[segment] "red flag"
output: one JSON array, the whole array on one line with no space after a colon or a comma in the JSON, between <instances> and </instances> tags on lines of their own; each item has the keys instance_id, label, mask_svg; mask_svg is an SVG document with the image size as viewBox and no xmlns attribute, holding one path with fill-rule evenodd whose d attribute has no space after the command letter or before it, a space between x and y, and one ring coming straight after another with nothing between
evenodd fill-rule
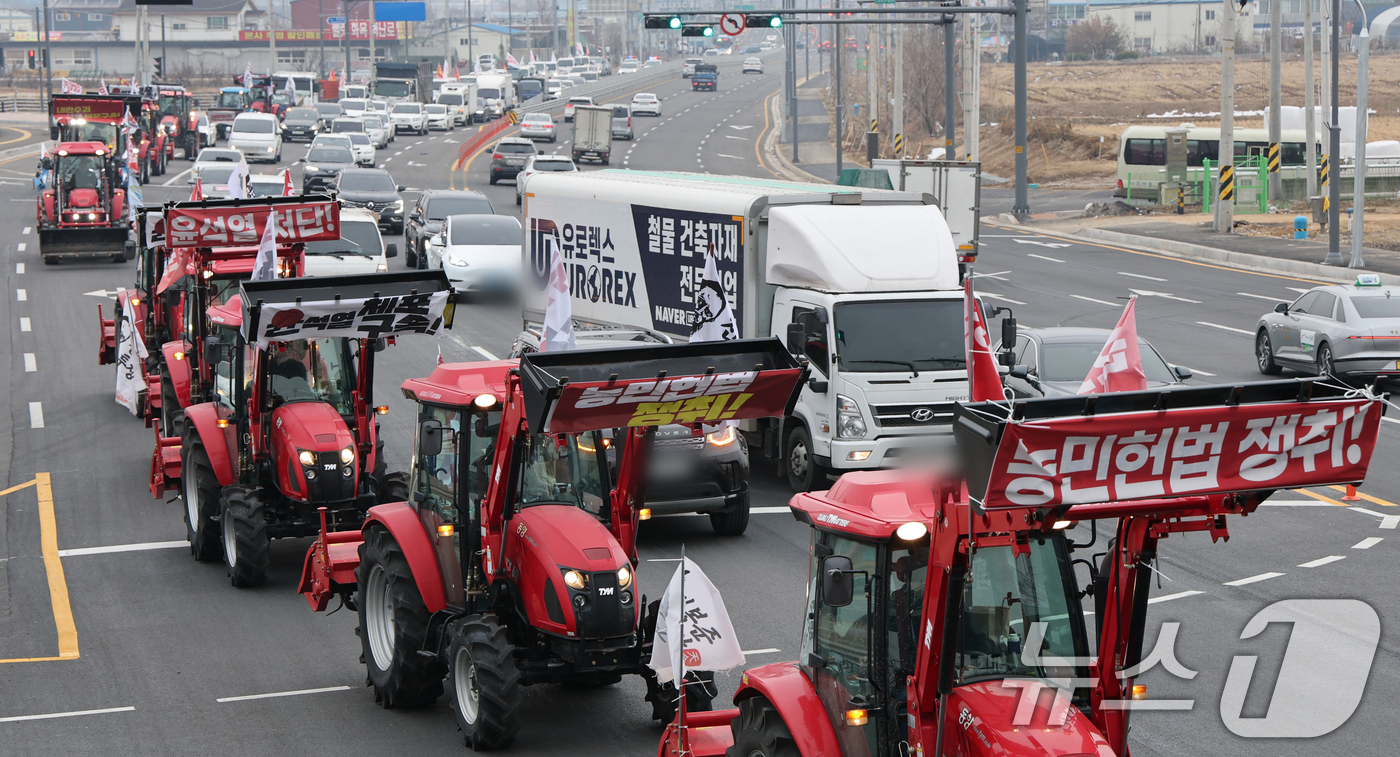
<instances>
[{"instance_id":1,"label":"red flag","mask_svg":"<svg viewBox=\"0 0 1400 757\"><path fill-rule=\"evenodd\" d=\"M971 402L977 402L1004 399L1003 387L991 347L989 336L981 309L973 296L972 275L965 277L965 306L964 323L966 360Z\"/></svg>"},{"instance_id":2,"label":"red flag","mask_svg":"<svg viewBox=\"0 0 1400 757\"><path fill-rule=\"evenodd\" d=\"M197 176L189 200L198 202L203 200L202 193L202 182Z\"/></svg>"},{"instance_id":3,"label":"red flag","mask_svg":"<svg viewBox=\"0 0 1400 757\"><path fill-rule=\"evenodd\" d=\"M1095 393L1143 390L1147 388L1139 351L1135 320L1135 307L1136 295L1129 302L1085 380L1077 392L1081 395Z\"/></svg>"},{"instance_id":4,"label":"red flag","mask_svg":"<svg viewBox=\"0 0 1400 757\"><path fill-rule=\"evenodd\" d=\"M437 364L440 365L444 364L444 360L441 352L441 348L439 344L438 349Z\"/></svg>"},{"instance_id":5,"label":"red flag","mask_svg":"<svg viewBox=\"0 0 1400 757\"><path fill-rule=\"evenodd\" d=\"M284 176L284 187L283 196L293 196L295 192L293 184L289 170L283 172Z\"/></svg>"}]
</instances>

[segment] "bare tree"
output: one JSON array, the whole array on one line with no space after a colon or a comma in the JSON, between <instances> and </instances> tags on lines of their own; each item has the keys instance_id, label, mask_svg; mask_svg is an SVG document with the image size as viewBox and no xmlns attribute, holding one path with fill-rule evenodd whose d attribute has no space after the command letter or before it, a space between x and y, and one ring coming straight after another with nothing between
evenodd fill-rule
<instances>
[{"instance_id":1,"label":"bare tree","mask_svg":"<svg viewBox=\"0 0 1400 757\"><path fill-rule=\"evenodd\" d=\"M944 65L944 37L942 27L930 25L916 25L906 30L905 89L906 123L911 120L922 125L924 131L931 136L941 133L944 114L944 94L948 75Z\"/></svg>"},{"instance_id":2,"label":"bare tree","mask_svg":"<svg viewBox=\"0 0 1400 757\"><path fill-rule=\"evenodd\" d=\"M1095 58L1105 58L1113 56L1127 46L1127 34L1111 19L1100 16L1094 16L1070 29L1066 41L1066 52L1072 54L1083 54Z\"/></svg>"}]
</instances>

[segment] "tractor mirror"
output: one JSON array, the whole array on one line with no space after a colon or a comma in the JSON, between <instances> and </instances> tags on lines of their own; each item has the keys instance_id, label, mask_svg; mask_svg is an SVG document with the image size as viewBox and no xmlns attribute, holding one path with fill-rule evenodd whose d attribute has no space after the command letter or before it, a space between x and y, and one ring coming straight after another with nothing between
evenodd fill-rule
<instances>
[{"instance_id":1,"label":"tractor mirror","mask_svg":"<svg viewBox=\"0 0 1400 757\"><path fill-rule=\"evenodd\" d=\"M796 355L800 355L804 353L806 328L801 324L797 323L789 323L786 328L786 338L787 348L789 352Z\"/></svg>"},{"instance_id":2,"label":"tractor mirror","mask_svg":"<svg viewBox=\"0 0 1400 757\"><path fill-rule=\"evenodd\" d=\"M830 555L822 560L821 567L822 578L821 583L823 605L831 607L842 607L850 604L853 599L852 562L849 557L842 555Z\"/></svg>"},{"instance_id":3,"label":"tractor mirror","mask_svg":"<svg viewBox=\"0 0 1400 757\"><path fill-rule=\"evenodd\" d=\"M54 141L58 141L60 137L60 130L59 126L55 125L50 127L50 139Z\"/></svg>"},{"instance_id":4,"label":"tractor mirror","mask_svg":"<svg viewBox=\"0 0 1400 757\"><path fill-rule=\"evenodd\" d=\"M1016 318L1009 316L1002 320L1001 327L1001 344L1003 349L1009 351L1013 349L1017 340L1018 332Z\"/></svg>"},{"instance_id":5,"label":"tractor mirror","mask_svg":"<svg viewBox=\"0 0 1400 757\"><path fill-rule=\"evenodd\" d=\"M422 456L435 456L441 453L443 446L443 428L440 422L430 419L422 422L420 426L419 443L419 451Z\"/></svg>"},{"instance_id":6,"label":"tractor mirror","mask_svg":"<svg viewBox=\"0 0 1400 757\"><path fill-rule=\"evenodd\" d=\"M208 365L213 365L218 363L221 356L223 345L219 338L211 336L206 340L205 347L204 361Z\"/></svg>"},{"instance_id":7,"label":"tractor mirror","mask_svg":"<svg viewBox=\"0 0 1400 757\"><path fill-rule=\"evenodd\" d=\"M381 339L374 340L372 348L374 352L381 352L387 349L387 338L379 338Z\"/></svg>"}]
</instances>

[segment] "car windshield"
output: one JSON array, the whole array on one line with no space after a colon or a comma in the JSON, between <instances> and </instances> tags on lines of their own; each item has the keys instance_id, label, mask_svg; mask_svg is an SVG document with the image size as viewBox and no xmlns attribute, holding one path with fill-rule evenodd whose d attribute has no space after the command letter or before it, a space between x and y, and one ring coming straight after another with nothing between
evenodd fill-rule
<instances>
[{"instance_id":1,"label":"car windshield","mask_svg":"<svg viewBox=\"0 0 1400 757\"><path fill-rule=\"evenodd\" d=\"M307 154L307 163L352 163L354 159L350 151L341 147L315 147Z\"/></svg>"},{"instance_id":2,"label":"car windshield","mask_svg":"<svg viewBox=\"0 0 1400 757\"><path fill-rule=\"evenodd\" d=\"M364 124L357 120L352 121L348 120L338 120L332 123L332 133L361 133L364 129Z\"/></svg>"},{"instance_id":3,"label":"car windshield","mask_svg":"<svg viewBox=\"0 0 1400 757\"><path fill-rule=\"evenodd\" d=\"M373 101L371 104L371 109L377 112L388 112L388 105L387 101Z\"/></svg>"},{"instance_id":4,"label":"car windshield","mask_svg":"<svg viewBox=\"0 0 1400 757\"><path fill-rule=\"evenodd\" d=\"M1041 344L1039 380L1057 382L1081 382L1087 377L1104 346L1104 340L1078 342L1064 341L1049 341ZM1175 379L1169 367L1144 339L1138 339L1138 347L1145 376L1148 382L1174 383Z\"/></svg>"},{"instance_id":5,"label":"car windshield","mask_svg":"<svg viewBox=\"0 0 1400 757\"><path fill-rule=\"evenodd\" d=\"M265 197L282 196L285 184L285 180L280 177L272 177L256 176L250 178L248 184L248 192L250 196L260 196Z\"/></svg>"},{"instance_id":6,"label":"car windshield","mask_svg":"<svg viewBox=\"0 0 1400 757\"><path fill-rule=\"evenodd\" d=\"M380 171L356 173L343 175L338 188L343 190L356 191L396 192L396 185L388 173Z\"/></svg>"},{"instance_id":7,"label":"car windshield","mask_svg":"<svg viewBox=\"0 0 1400 757\"><path fill-rule=\"evenodd\" d=\"M359 145L369 145L370 143L368 136L362 133L352 133L349 135L352 144Z\"/></svg>"},{"instance_id":8,"label":"car windshield","mask_svg":"<svg viewBox=\"0 0 1400 757\"><path fill-rule=\"evenodd\" d=\"M267 361L272 394L284 404L298 402L328 402L342 415L353 415L352 394L356 386L355 375L348 354L348 340L330 338L273 343L268 349Z\"/></svg>"},{"instance_id":9,"label":"car windshield","mask_svg":"<svg viewBox=\"0 0 1400 757\"><path fill-rule=\"evenodd\" d=\"M533 153L536 151L533 144L511 143L499 143L493 152L504 154L524 154Z\"/></svg>"},{"instance_id":10,"label":"car windshield","mask_svg":"<svg viewBox=\"0 0 1400 757\"><path fill-rule=\"evenodd\" d=\"M340 101L340 105L345 111L356 110L365 110L367 107L367 103L363 100L350 99Z\"/></svg>"},{"instance_id":11,"label":"car windshield","mask_svg":"<svg viewBox=\"0 0 1400 757\"><path fill-rule=\"evenodd\" d=\"M464 102L462 97L460 94L452 93L442 93L438 99L439 103L446 105L460 105Z\"/></svg>"},{"instance_id":12,"label":"car windshield","mask_svg":"<svg viewBox=\"0 0 1400 757\"><path fill-rule=\"evenodd\" d=\"M315 110L322 116L326 116L333 117L339 115L343 112L341 106L335 103L319 103L315 105Z\"/></svg>"},{"instance_id":13,"label":"car windshield","mask_svg":"<svg viewBox=\"0 0 1400 757\"><path fill-rule=\"evenodd\" d=\"M399 114L417 114L421 112L421 106L417 104L399 104L394 106L392 112Z\"/></svg>"},{"instance_id":14,"label":"car windshield","mask_svg":"<svg viewBox=\"0 0 1400 757\"><path fill-rule=\"evenodd\" d=\"M841 368L855 372L886 372L963 369L965 365L965 348L962 329L963 305L962 300L896 300L846 303L835 306L835 335ZM917 339L909 338L910 333L922 335Z\"/></svg>"},{"instance_id":15,"label":"car windshield","mask_svg":"<svg viewBox=\"0 0 1400 757\"><path fill-rule=\"evenodd\" d=\"M563 160L547 160L549 161L536 160L533 166L533 170L541 172L564 172L577 170L575 166L571 161Z\"/></svg>"},{"instance_id":16,"label":"car windshield","mask_svg":"<svg viewBox=\"0 0 1400 757\"><path fill-rule=\"evenodd\" d=\"M242 108L246 106L245 93L239 92L221 92L216 102L215 107L220 108Z\"/></svg>"},{"instance_id":17,"label":"car windshield","mask_svg":"<svg viewBox=\"0 0 1400 757\"><path fill-rule=\"evenodd\" d=\"M1350 296L1350 300L1355 307L1362 319L1375 318L1400 318L1400 298L1393 298L1386 296Z\"/></svg>"},{"instance_id":18,"label":"car windshield","mask_svg":"<svg viewBox=\"0 0 1400 757\"><path fill-rule=\"evenodd\" d=\"M552 118L547 114L540 114L539 113L526 115L522 122L526 124L537 124L552 123Z\"/></svg>"},{"instance_id":19,"label":"car windshield","mask_svg":"<svg viewBox=\"0 0 1400 757\"><path fill-rule=\"evenodd\" d=\"M613 117L625 119L630 116L630 109L626 106L617 106L613 108Z\"/></svg>"},{"instance_id":20,"label":"car windshield","mask_svg":"<svg viewBox=\"0 0 1400 757\"><path fill-rule=\"evenodd\" d=\"M571 98L568 100L568 104L575 105L591 105L592 103L591 98Z\"/></svg>"},{"instance_id":21,"label":"car windshield","mask_svg":"<svg viewBox=\"0 0 1400 757\"><path fill-rule=\"evenodd\" d=\"M446 106L441 104L430 104L424 107L428 113L441 115L447 112Z\"/></svg>"},{"instance_id":22,"label":"car windshield","mask_svg":"<svg viewBox=\"0 0 1400 757\"><path fill-rule=\"evenodd\" d=\"M606 492L599 452L604 449L598 432L590 432L581 436L566 434L534 434L530 436L528 449L521 459L519 481L518 501L521 507L548 504L575 506L601 518L604 514Z\"/></svg>"},{"instance_id":23,"label":"car windshield","mask_svg":"<svg viewBox=\"0 0 1400 757\"><path fill-rule=\"evenodd\" d=\"M488 199L482 197L442 197L431 199L426 210L427 221L439 221L453 215L472 214L491 215L494 211Z\"/></svg>"},{"instance_id":24,"label":"car windshield","mask_svg":"<svg viewBox=\"0 0 1400 757\"><path fill-rule=\"evenodd\" d=\"M478 97L482 99L496 99L500 97L500 90L497 88L478 88Z\"/></svg>"},{"instance_id":25,"label":"car windshield","mask_svg":"<svg viewBox=\"0 0 1400 757\"><path fill-rule=\"evenodd\" d=\"M412 86L411 82L406 81L386 80L380 80L375 83L375 94L386 97L407 97L411 94Z\"/></svg>"},{"instance_id":26,"label":"car windshield","mask_svg":"<svg viewBox=\"0 0 1400 757\"><path fill-rule=\"evenodd\" d=\"M312 108L290 108L284 116L284 120L316 121L321 117L318 111Z\"/></svg>"},{"instance_id":27,"label":"car windshield","mask_svg":"<svg viewBox=\"0 0 1400 757\"><path fill-rule=\"evenodd\" d=\"M518 220L511 216L496 216L461 216L453 218L450 222L450 234L449 245L469 245L488 246L517 245L521 244L521 226Z\"/></svg>"},{"instance_id":28,"label":"car windshield","mask_svg":"<svg viewBox=\"0 0 1400 757\"><path fill-rule=\"evenodd\" d=\"M229 165L208 165L201 168L198 174L199 181L207 186L226 185L230 176L237 166Z\"/></svg>"},{"instance_id":29,"label":"car windshield","mask_svg":"<svg viewBox=\"0 0 1400 757\"><path fill-rule=\"evenodd\" d=\"M341 226L341 238L337 240L305 243L305 253L309 255L331 255L335 256L354 255L369 257L376 257L382 252L381 241L375 222L343 220Z\"/></svg>"},{"instance_id":30,"label":"car windshield","mask_svg":"<svg viewBox=\"0 0 1400 757\"><path fill-rule=\"evenodd\" d=\"M240 160L242 153L236 150L206 148L198 154L197 161L201 163L210 162L236 162Z\"/></svg>"},{"instance_id":31,"label":"car windshield","mask_svg":"<svg viewBox=\"0 0 1400 757\"><path fill-rule=\"evenodd\" d=\"M274 130L274 119L269 118L263 119L257 119L241 118L236 120L233 126L233 131L237 132L263 134L271 134Z\"/></svg>"},{"instance_id":32,"label":"car windshield","mask_svg":"<svg viewBox=\"0 0 1400 757\"><path fill-rule=\"evenodd\" d=\"M320 135L313 141L313 147L318 146L332 146L350 148L351 142L347 135Z\"/></svg>"},{"instance_id":33,"label":"car windshield","mask_svg":"<svg viewBox=\"0 0 1400 757\"><path fill-rule=\"evenodd\" d=\"M362 116L363 121L368 127L377 128L382 128L384 125L382 117L376 114L371 114L369 115Z\"/></svg>"}]
</instances>

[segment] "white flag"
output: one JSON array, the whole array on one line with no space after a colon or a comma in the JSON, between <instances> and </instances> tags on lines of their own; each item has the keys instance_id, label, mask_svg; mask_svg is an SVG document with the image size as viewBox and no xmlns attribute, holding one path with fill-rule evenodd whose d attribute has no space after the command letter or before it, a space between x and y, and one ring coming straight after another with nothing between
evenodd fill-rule
<instances>
[{"instance_id":1,"label":"white flag","mask_svg":"<svg viewBox=\"0 0 1400 757\"><path fill-rule=\"evenodd\" d=\"M292 100L292 104L295 105L297 98L297 91L295 87L294 79L288 75L286 83L286 89Z\"/></svg>"},{"instance_id":2,"label":"white flag","mask_svg":"<svg viewBox=\"0 0 1400 757\"><path fill-rule=\"evenodd\" d=\"M718 275L717 266L713 255L707 255L703 277L696 287L694 293L696 309L690 342L734 340L738 339L736 319Z\"/></svg>"},{"instance_id":3,"label":"white flag","mask_svg":"<svg viewBox=\"0 0 1400 757\"><path fill-rule=\"evenodd\" d=\"M134 224L136 220L137 213L137 209L143 206L143 199L140 182L134 180L129 182L126 192L127 196L128 220Z\"/></svg>"},{"instance_id":4,"label":"white flag","mask_svg":"<svg viewBox=\"0 0 1400 757\"><path fill-rule=\"evenodd\" d=\"M245 66L245 70L243 77L242 86L246 89L251 89L252 85L252 80L251 63L247 63Z\"/></svg>"},{"instance_id":5,"label":"white flag","mask_svg":"<svg viewBox=\"0 0 1400 757\"><path fill-rule=\"evenodd\" d=\"M248 175L248 166L246 161L246 157L242 157L239 163L230 174L228 181L228 189L230 198L237 199L247 199L246 188L246 182Z\"/></svg>"},{"instance_id":6,"label":"white flag","mask_svg":"<svg viewBox=\"0 0 1400 757\"><path fill-rule=\"evenodd\" d=\"M110 93L105 83L105 78L100 77L99 82L98 94L102 96L106 96Z\"/></svg>"},{"instance_id":7,"label":"white flag","mask_svg":"<svg viewBox=\"0 0 1400 757\"><path fill-rule=\"evenodd\" d=\"M550 279L547 289L547 302L544 320L544 333L540 348L541 352L572 350L577 348L576 340L572 325L571 300L566 271L558 245L550 238L550 254L552 262Z\"/></svg>"},{"instance_id":8,"label":"white flag","mask_svg":"<svg viewBox=\"0 0 1400 757\"><path fill-rule=\"evenodd\" d=\"M253 270L250 277L253 280L268 280L276 278L277 260L275 235L277 211L272 209L269 214L265 230L260 242Z\"/></svg>"},{"instance_id":9,"label":"white flag","mask_svg":"<svg viewBox=\"0 0 1400 757\"><path fill-rule=\"evenodd\" d=\"M121 322L119 331L120 337L117 347L116 402L129 409L133 416L137 414L139 405L138 401L139 393L145 386L141 364L148 354L144 341L139 332L132 304L128 299L117 319Z\"/></svg>"},{"instance_id":10,"label":"white flag","mask_svg":"<svg viewBox=\"0 0 1400 757\"><path fill-rule=\"evenodd\" d=\"M659 680L672 680L680 692L685 671L725 671L744 664L745 659L720 593L692 560L685 558L674 574L660 603L652 656L647 665L655 670ZM684 598L682 602L682 570L684 570Z\"/></svg>"}]
</instances>

